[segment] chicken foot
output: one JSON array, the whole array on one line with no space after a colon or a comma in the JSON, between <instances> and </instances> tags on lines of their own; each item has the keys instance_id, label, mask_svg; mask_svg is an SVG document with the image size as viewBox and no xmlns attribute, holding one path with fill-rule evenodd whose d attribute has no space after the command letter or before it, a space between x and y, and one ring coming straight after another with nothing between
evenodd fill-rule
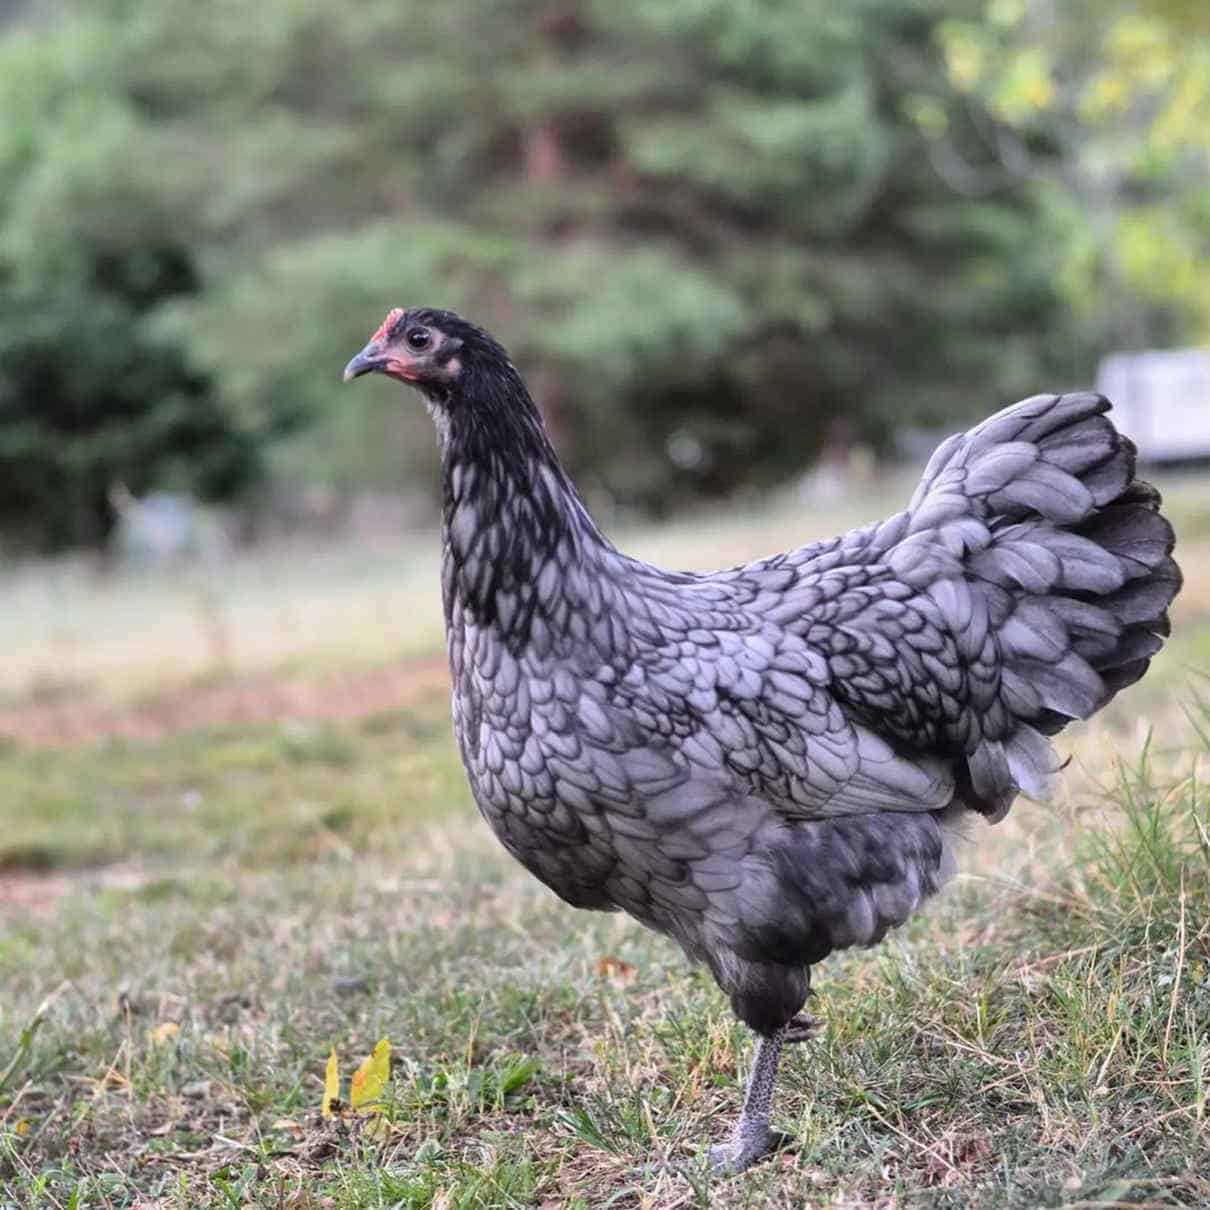
<instances>
[{"instance_id":1,"label":"chicken foot","mask_svg":"<svg viewBox=\"0 0 1210 1210\"><path fill-rule=\"evenodd\" d=\"M805 1013L797 1013L787 1024L784 1028L783 1045L796 1044L805 1042L815 1038L822 1029L823 1023L820 1019Z\"/></svg>"}]
</instances>

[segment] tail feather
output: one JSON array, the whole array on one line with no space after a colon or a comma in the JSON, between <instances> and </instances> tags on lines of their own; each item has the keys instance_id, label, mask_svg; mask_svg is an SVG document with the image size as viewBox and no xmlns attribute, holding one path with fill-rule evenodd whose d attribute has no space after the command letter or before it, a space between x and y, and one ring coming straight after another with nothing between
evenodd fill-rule
<instances>
[{"instance_id":1,"label":"tail feather","mask_svg":"<svg viewBox=\"0 0 1210 1210\"><path fill-rule=\"evenodd\" d=\"M1147 575L1158 569L1172 549L1173 537L1171 526L1156 510L1155 506L1116 502L1093 514L1084 524L1077 526L1073 532L1090 541L1118 559L1127 578Z\"/></svg>"},{"instance_id":2,"label":"tail feather","mask_svg":"<svg viewBox=\"0 0 1210 1210\"><path fill-rule=\"evenodd\" d=\"M1174 530L1160 512L1160 493L1135 477L1136 449L1106 417L1111 405L1102 395L1035 396L1006 409L975 428L943 443L930 462L910 507L909 533L935 528L943 535L962 534L965 580L984 595L1000 668L998 732L975 733L967 746L965 776L959 776L960 792L969 805L996 820L1004 815L1018 791L1041 797L1051 789L1059 765L1046 738L1075 718L1086 718L1143 675L1169 630L1168 609L1182 582L1173 558ZM983 541L969 542L971 517L977 519Z\"/></svg>"},{"instance_id":3,"label":"tail feather","mask_svg":"<svg viewBox=\"0 0 1210 1210\"><path fill-rule=\"evenodd\" d=\"M1115 431L1111 422L1103 415L1098 413L1076 422L1049 437L1041 454L1045 461L1071 474L1080 476L1107 459L1105 451L1112 448Z\"/></svg>"},{"instance_id":4,"label":"tail feather","mask_svg":"<svg viewBox=\"0 0 1210 1210\"><path fill-rule=\"evenodd\" d=\"M1054 792L1061 766L1052 747L1040 732L1026 724L1020 724L1004 746L1012 781L1023 792L1037 799L1048 799Z\"/></svg>"},{"instance_id":5,"label":"tail feather","mask_svg":"<svg viewBox=\"0 0 1210 1210\"><path fill-rule=\"evenodd\" d=\"M1073 651L1094 666L1112 655L1121 640L1123 628L1110 611L1098 605L1070 597L1056 596L1050 600L1051 611L1065 626Z\"/></svg>"}]
</instances>

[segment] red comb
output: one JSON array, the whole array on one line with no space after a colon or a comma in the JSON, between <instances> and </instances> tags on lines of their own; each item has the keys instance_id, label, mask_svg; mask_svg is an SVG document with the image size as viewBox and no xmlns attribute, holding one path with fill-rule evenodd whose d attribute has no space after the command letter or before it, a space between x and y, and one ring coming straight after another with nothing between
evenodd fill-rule
<instances>
[{"instance_id":1,"label":"red comb","mask_svg":"<svg viewBox=\"0 0 1210 1210\"><path fill-rule=\"evenodd\" d=\"M390 310L387 315L371 338L371 342L384 342L393 327L404 314L404 309L396 307Z\"/></svg>"}]
</instances>

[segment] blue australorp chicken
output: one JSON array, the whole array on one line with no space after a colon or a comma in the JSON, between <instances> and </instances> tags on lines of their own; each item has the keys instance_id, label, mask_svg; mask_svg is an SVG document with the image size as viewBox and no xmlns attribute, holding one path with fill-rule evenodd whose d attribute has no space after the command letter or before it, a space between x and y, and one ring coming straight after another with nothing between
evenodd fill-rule
<instances>
[{"instance_id":1,"label":"blue australorp chicken","mask_svg":"<svg viewBox=\"0 0 1210 1210\"><path fill-rule=\"evenodd\" d=\"M1157 492L1134 478L1134 449L1105 416L1110 404L1097 394L1038 395L941 444L906 511L839 537L713 575L669 572L623 555L597 529L559 462L524 383L502 347L484 331L445 310L393 310L344 375L383 372L419 389L437 425L443 458L443 587L457 739L478 807L510 853L573 907L626 911L706 964L758 1041L743 1112L728 1142L711 1153L717 1170L740 1171L781 1142L768 1119L781 1046L809 1035L809 967L837 948L875 943L937 891L952 868L952 833L968 811L1000 821L1019 792L1045 798L1060 766L1046 737L1093 713L1143 674L1168 631L1167 609L1181 583Z\"/></svg>"}]
</instances>

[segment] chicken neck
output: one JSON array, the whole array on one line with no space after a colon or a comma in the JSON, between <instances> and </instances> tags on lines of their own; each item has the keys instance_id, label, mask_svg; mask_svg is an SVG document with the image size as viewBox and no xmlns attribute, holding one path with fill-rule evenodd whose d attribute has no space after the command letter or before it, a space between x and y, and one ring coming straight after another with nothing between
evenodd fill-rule
<instances>
[{"instance_id":1,"label":"chicken neck","mask_svg":"<svg viewBox=\"0 0 1210 1210\"><path fill-rule=\"evenodd\" d=\"M603 573L607 562L621 557L598 530L545 433L541 418L518 373L511 368L468 380L456 398L432 405L443 452L443 586L447 625L457 613L478 625L495 627L512 644L526 643L534 616L554 593L574 597L585 576Z\"/></svg>"}]
</instances>

